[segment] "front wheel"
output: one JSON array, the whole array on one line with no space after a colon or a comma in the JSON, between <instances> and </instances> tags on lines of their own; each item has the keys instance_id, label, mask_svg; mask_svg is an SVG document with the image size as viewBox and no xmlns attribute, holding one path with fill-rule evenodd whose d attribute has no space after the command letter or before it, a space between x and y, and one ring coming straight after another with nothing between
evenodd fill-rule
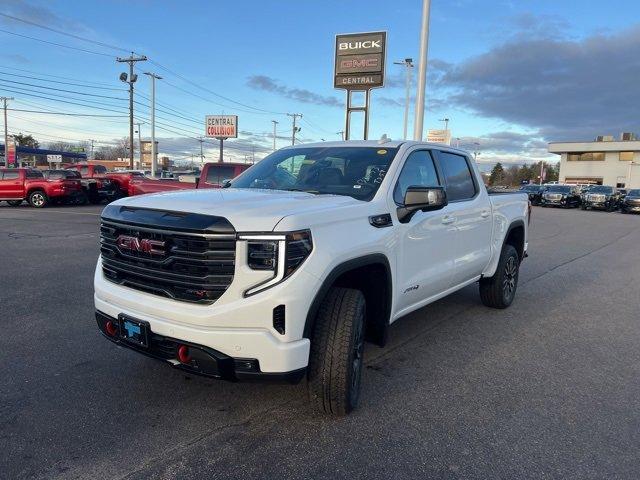
<instances>
[{"instance_id":1,"label":"front wheel","mask_svg":"<svg viewBox=\"0 0 640 480\"><path fill-rule=\"evenodd\" d=\"M37 208L42 208L47 205L49 201L48 197L45 192L38 190L30 193L28 200L31 206Z\"/></svg>"},{"instance_id":2,"label":"front wheel","mask_svg":"<svg viewBox=\"0 0 640 480\"><path fill-rule=\"evenodd\" d=\"M491 278L481 279L479 288L481 300L484 305L489 307L501 309L507 308L512 303L516 293L519 275L519 268L520 262L518 254L515 248L510 245L505 245L502 250L500 258L496 272Z\"/></svg>"},{"instance_id":3,"label":"front wheel","mask_svg":"<svg viewBox=\"0 0 640 480\"><path fill-rule=\"evenodd\" d=\"M316 321L312 338L308 374L308 387L311 400L316 410L326 414L337 415L346 415L358 405L363 364L365 310L366 304L364 296L360 290L345 288L333 287L322 302Z\"/></svg>"}]
</instances>

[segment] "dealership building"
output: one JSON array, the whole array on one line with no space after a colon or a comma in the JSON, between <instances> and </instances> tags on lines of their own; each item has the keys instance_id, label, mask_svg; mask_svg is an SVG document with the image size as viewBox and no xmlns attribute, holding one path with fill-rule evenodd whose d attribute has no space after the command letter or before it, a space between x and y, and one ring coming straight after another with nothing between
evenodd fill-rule
<instances>
[{"instance_id":1,"label":"dealership building","mask_svg":"<svg viewBox=\"0 0 640 480\"><path fill-rule=\"evenodd\" d=\"M620 188L640 188L640 141L633 133L623 133L618 141L612 136L600 136L590 142L555 142L549 143L548 152L560 155L559 182L570 184L593 184L608 185Z\"/></svg>"}]
</instances>

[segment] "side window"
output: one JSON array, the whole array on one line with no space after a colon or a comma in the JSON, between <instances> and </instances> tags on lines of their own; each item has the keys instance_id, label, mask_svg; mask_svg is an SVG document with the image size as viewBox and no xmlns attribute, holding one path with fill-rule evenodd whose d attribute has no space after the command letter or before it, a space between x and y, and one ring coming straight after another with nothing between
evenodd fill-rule
<instances>
[{"instance_id":1,"label":"side window","mask_svg":"<svg viewBox=\"0 0 640 480\"><path fill-rule=\"evenodd\" d=\"M107 173L107 168L101 165L97 165L95 166L94 167L94 173L103 174Z\"/></svg>"},{"instance_id":2,"label":"side window","mask_svg":"<svg viewBox=\"0 0 640 480\"><path fill-rule=\"evenodd\" d=\"M394 190L394 201L399 205L403 204L406 191L409 186L439 186L440 184L433 160L430 152L426 150L420 150L411 153L405 162Z\"/></svg>"},{"instance_id":3,"label":"side window","mask_svg":"<svg viewBox=\"0 0 640 480\"><path fill-rule=\"evenodd\" d=\"M3 180L14 180L19 178L19 174L20 173L16 172L5 171L3 176Z\"/></svg>"},{"instance_id":4,"label":"side window","mask_svg":"<svg viewBox=\"0 0 640 480\"><path fill-rule=\"evenodd\" d=\"M80 170L81 175L84 176L88 175L89 171L88 167L81 167Z\"/></svg>"},{"instance_id":5,"label":"side window","mask_svg":"<svg viewBox=\"0 0 640 480\"><path fill-rule=\"evenodd\" d=\"M223 180L228 179L233 179L234 175L235 168L232 166L218 166L214 167L210 167L207 171L206 182L212 184L221 184Z\"/></svg>"},{"instance_id":6,"label":"side window","mask_svg":"<svg viewBox=\"0 0 640 480\"><path fill-rule=\"evenodd\" d=\"M472 173L468 164L466 157L452 153L440 151L438 154L446 185L447 196L449 201L469 199L475 196L476 192L476 188L473 179Z\"/></svg>"}]
</instances>

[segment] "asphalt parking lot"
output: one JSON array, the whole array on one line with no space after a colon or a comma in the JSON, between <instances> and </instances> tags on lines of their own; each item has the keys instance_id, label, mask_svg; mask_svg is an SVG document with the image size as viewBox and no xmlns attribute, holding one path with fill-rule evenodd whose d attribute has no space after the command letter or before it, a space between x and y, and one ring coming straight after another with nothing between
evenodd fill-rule
<instances>
[{"instance_id":1,"label":"asphalt parking lot","mask_svg":"<svg viewBox=\"0 0 640 480\"><path fill-rule=\"evenodd\" d=\"M475 285L408 316L393 325L388 348L368 347L360 408L347 418L329 419L311 413L307 405L305 385L236 384L189 376L133 352L119 348L100 337L93 318L92 277L98 250L99 207L29 209L2 206L0 212L0 478L190 478L462 478L471 479L640 478L640 216L574 210L534 209L529 248L530 256L523 264L517 298L512 308L500 312L481 306Z\"/></svg>"}]
</instances>

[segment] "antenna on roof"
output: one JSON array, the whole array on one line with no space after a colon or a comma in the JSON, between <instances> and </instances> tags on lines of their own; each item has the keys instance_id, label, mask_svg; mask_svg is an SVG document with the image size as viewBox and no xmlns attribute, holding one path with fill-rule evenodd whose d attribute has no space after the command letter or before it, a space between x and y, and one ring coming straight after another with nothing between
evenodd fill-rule
<instances>
[{"instance_id":1,"label":"antenna on roof","mask_svg":"<svg viewBox=\"0 0 640 480\"><path fill-rule=\"evenodd\" d=\"M384 144L389 142L392 140L386 135L388 134L383 134L381 138L378 140L378 144Z\"/></svg>"}]
</instances>

